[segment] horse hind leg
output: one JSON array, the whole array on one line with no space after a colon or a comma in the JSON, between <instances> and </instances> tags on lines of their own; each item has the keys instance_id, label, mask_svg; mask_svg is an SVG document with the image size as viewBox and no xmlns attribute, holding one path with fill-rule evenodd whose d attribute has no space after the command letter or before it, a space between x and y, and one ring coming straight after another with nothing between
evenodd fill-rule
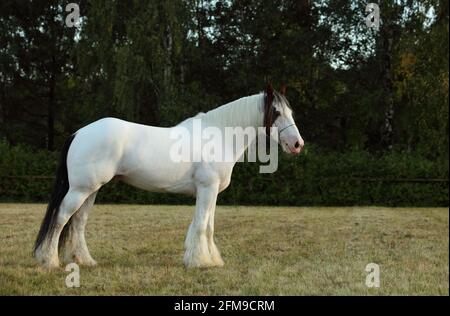
<instances>
[{"instance_id":1,"label":"horse hind leg","mask_svg":"<svg viewBox=\"0 0 450 316\"><path fill-rule=\"evenodd\" d=\"M59 266L58 250L59 238L64 227L72 216L81 206L91 193L84 192L71 189L70 188L59 207L59 211L56 218L54 226L49 232L41 246L36 251L36 257L41 264L46 268L55 268Z\"/></svg>"},{"instance_id":2,"label":"horse hind leg","mask_svg":"<svg viewBox=\"0 0 450 316\"><path fill-rule=\"evenodd\" d=\"M75 262L78 264L88 266L94 266L97 264L90 254L85 238L85 229L87 222L89 213L95 201L98 190L90 195L72 217L68 228L68 236L65 244L60 246L64 247L64 262L67 263Z\"/></svg>"}]
</instances>

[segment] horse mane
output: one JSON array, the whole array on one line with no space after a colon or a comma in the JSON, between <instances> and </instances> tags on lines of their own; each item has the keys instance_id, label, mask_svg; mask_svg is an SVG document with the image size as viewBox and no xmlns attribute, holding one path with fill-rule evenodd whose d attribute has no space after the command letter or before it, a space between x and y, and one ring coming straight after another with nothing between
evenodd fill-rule
<instances>
[{"instance_id":1,"label":"horse mane","mask_svg":"<svg viewBox=\"0 0 450 316\"><path fill-rule=\"evenodd\" d=\"M194 119L201 119L203 123L209 126L224 127L243 126L241 127L254 126L264 126L268 135L270 134L270 128L273 124L275 119L272 106L274 102L284 104L290 108L287 100L284 95L268 88L266 91L253 95L241 98L211 110L205 113L201 112L196 115L185 120L177 125L182 125Z\"/></svg>"},{"instance_id":2,"label":"horse mane","mask_svg":"<svg viewBox=\"0 0 450 316\"><path fill-rule=\"evenodd\" d=\"M244 97L213 109L205 113L201 112L195 116L187 119L180 123L179 125L184 124L193 119L201 119L203 124L207 126L215 126L220 128L224 127L228 127L240 126L244 127L251 126L259 126L262 122L261 118L262 114L263 93L255 95Z\"/></svg>"},{"instance_id":3,"label":"horse mane","mask_svg":"<svg viewBox=\"0 0 450 316\"><path fill-rule=\"evenodd\" d=\"M270 130L272 126L275 119L274 118L274 112L272 108L272 106L275 96L274 91L271 85L269 85L264 94L264 117L263 122L266 134L266 135L270 135Z\"/></svg>"}]
</instances>

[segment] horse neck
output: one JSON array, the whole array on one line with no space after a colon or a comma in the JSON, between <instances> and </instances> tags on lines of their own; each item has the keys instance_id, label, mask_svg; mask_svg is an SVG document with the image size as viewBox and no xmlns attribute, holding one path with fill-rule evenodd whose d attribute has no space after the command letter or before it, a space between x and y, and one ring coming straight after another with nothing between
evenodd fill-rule
<instances>
[{"instance_id":1,"label":"horse neck","mask_svg":"<svg viewBox=\"0 0 450 316\"><path fill-rule=\"evenodd\" d=\"M255 128L255 137L258 133L258 127L261 127L263 123L263 108L264 94L252 95L254 96L245 97L222 106L206 113L203 119L206 125L213 126L220 128L225 136L225 128L229 127L234 128L241 128L244 130L247 128ZM242 156L248 147L255 139L253 138L244 143L244 146L240 148L233 148L235 162ZM235 144L227 144L231 146Z\"/></svg>"},{"instance_id":2,"label":"horse neck","mask_svg":"<svg viewBox=\"0 0 450 316\"><path fill-rule=\"evenodd\" d=\"M263 125L263 113L262 108L263 98L263 94L256 95L245 97L222 106L206 113L204 120L208 125L215 126L224 130L227 127L240 127L244 128L251 127L257 128Z\"/></svg>"}]
</instances>

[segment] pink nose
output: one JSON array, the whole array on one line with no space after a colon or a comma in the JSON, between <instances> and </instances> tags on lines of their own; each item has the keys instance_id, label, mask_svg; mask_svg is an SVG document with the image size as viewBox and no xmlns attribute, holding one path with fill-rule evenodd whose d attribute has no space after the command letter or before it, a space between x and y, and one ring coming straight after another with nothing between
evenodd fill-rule
<instances>
[{"instance_id":1,"label":"pink nose","mask_svg":"<svg viewBox=\"0 0 450 316\"><path fill-rule=\"evenodd\" d=\"M295 142L293 151L292 152L296 154L299 154L303 148L304 146L304 140L301 138Z\"/></svg>"}]
</instances>

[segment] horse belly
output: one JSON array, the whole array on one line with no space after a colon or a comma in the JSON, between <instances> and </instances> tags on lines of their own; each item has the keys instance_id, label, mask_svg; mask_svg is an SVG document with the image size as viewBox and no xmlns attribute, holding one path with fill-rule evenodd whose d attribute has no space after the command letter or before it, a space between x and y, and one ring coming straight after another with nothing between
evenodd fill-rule
<instances>
[{"instance_id":1,"label":"horse belly","mask_svg":"<svg viewBox=\"0 0 450 316\"><path fill-rule=\"evenodd\" d=\"M182 168L182 166L172 166L172 168L157 167L151 168L138 168L119 177L119 179L128 184L141 189L153 192L157 192L180 193L192 195L196 193L194 182L192 179L192 174L189 167Z\"/></svg>"}]
</instances>

